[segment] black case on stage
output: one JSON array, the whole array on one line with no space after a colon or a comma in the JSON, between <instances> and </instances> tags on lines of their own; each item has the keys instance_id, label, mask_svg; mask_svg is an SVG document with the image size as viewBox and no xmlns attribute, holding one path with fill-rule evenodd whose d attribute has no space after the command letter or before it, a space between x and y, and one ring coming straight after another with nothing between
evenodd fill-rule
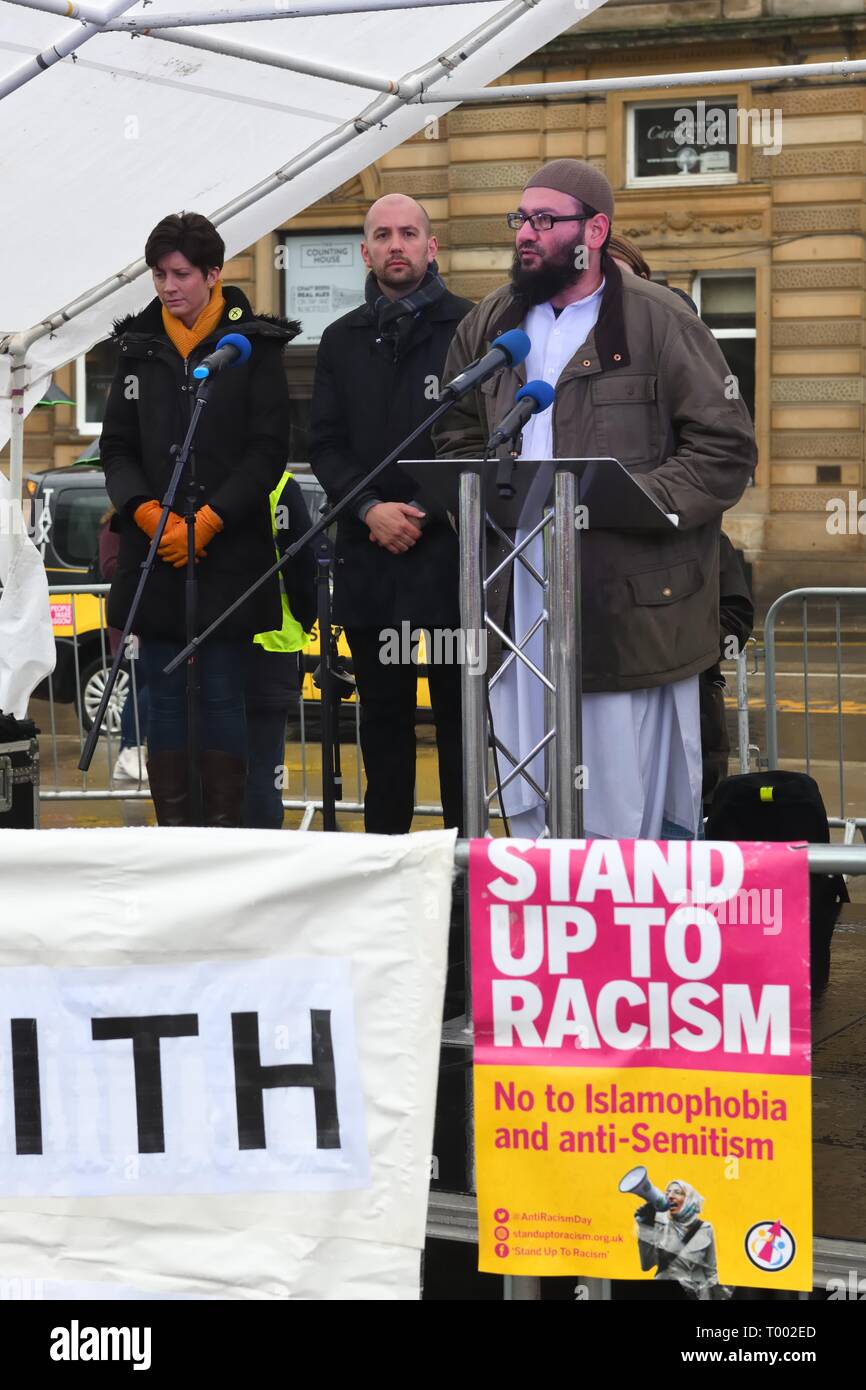
<instances>
[{"instance_id":1,"label":"black case on stage","mask_svg":"<svg viewBox=\"0 0 866 1390\"><path fill-rule=\"evenodd\" d=\"M817 782L805 773L777 770L736 775L722 780L714 791L705 830L707 840L722 840L830 843L830 829L826 809ZM812 992L815 997L826 987L829 979L831 939L842 904L850 900L843 875L812 873L810 877L810 952Z\"/></svg>"},{"instance_id":2,"label":"black case on stage","mask_svg":"<svg viewBox=\"0 0 866 1390\"><path fill-rule=\"evenodd\" d=\"M38 731L32 720L16 720L10 716L0 714L0 828L37 828L39 823L39 756L37 738Z\"/></svg>"}]
</instances>

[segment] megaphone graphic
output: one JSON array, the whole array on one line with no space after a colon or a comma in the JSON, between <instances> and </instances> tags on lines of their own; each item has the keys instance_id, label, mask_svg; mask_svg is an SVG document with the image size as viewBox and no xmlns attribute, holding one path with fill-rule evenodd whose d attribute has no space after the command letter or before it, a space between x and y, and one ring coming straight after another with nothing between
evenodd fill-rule
<instances>
[{"instance_id":1,"label":"megaphone graphic","mask_svg":"<svg viewBox=\"0 0 866 1390\"><path fill-rule=\"evenodd\" d=\"M668 1210L670 1206L668 1198L657 1188L652 1183L644 1166L637 1166L627 1172L620 1182L618 1190L624 1193L637 1196L649 1203L659 1212Z\"/></svg>"}]
</instances>

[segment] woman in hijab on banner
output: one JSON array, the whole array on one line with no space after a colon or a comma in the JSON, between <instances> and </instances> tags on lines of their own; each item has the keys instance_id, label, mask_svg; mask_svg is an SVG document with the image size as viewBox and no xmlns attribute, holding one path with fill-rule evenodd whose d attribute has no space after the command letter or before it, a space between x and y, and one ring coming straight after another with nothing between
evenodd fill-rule
<instances>
[{"instance_id":1,"label":"woman in hijab on banner","mask_svg":"<svg viewBox=\"0 0 866 1390\"><path fill-rule=\"evenodd\" d=\"M656 1267L655 1282L672 1281L680 1285L689 1300L716 1301L729 1298L732 1291L718 1282L715 1238L712 1225L701 1217L704 1199L689 1183L675 1178L668 1183L665 1194L669 1204L667 1210L659 1212L651 1201L646 1202L636 1211L638 1249L642 1271Z\"/></svg>"}]
</instances>

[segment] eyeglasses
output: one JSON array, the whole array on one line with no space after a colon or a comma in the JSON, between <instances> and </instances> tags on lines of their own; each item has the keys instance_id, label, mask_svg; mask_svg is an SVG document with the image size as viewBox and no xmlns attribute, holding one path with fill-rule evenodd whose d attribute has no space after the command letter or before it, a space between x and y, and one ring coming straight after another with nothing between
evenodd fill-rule
<instances>
[{"instance_id":1,"label":"eyeglasses","mask_svg":"<svg viewBox=\"0 0 866 1390\"><path fill-rule=\"evenodd\" d=\"M554 215L544 212L528 215L518 211L506 214L506 223L511 230L518 231L527 221L534 231L550 231L556 222L588 220L592 214L574 215Z\"/></svg>"}]
</instances>

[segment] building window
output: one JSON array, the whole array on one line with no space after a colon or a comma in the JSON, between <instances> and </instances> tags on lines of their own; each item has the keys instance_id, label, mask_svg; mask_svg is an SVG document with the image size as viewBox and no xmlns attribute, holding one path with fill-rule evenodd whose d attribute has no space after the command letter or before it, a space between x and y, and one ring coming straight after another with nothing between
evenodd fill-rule
<instances>
[{"instance_id":1,"label":"building window","mask_svg":"<svg viewBox=\"0 0 866 1390\"><path fill-rule=\"evenodd\" d=\"M361 231L312 234L289 234L284 237L279 262L283 276L283 313L301 323L301 333L291 342L294 348L317 345L326 326L363 302L366 271L361 256Z\"/></svg>"},{"instance_id":2,"label":"building window","mask_svg":"<svg viewBox=\"0 0 866 1390\"><path fill-rule=\"evenodd\" d=\"M636 104L627 107L627 186L688 186L733 183L737 180L737 122L735 101L728 96L711 103L691 100Z\"/></svg>"},{"instance_id":3,"label":"building window","mask_svg":"<svg viewBox=\"0 0 866 1390\"><path fill-rule=\"evenodd\" d=\"M115 371L117 354L115 346L110 339L104 339L76 360L76 427L79 433L85 435L97 435L101 432L108 395Z\"/></svg>"},{"instance_id":4,"label":"building window","mask_svg":"<svg viewBox=\"0 0 866 1390\"><path fill-rule=\"evenodd\" d=\"M51 539L55 553L63 566L74 568L89 568L97 558L100 521L108 508L108 498L102 488L67 488L58 491L53 504Z\"/></svg>"},{"instance_id":5,"label":"building window","mask_svg":"<svg viewBox=\"0 0 866 1390\"><path fill-rule=\"evenodd\" d=\"M736 379L739 392L754 421L755 415L755 353L756 345L755 280L754 273L721 273L707 272L696 276L692 291L699 313L718 341L732 374Z\"/></svg>"}]
</instances>

